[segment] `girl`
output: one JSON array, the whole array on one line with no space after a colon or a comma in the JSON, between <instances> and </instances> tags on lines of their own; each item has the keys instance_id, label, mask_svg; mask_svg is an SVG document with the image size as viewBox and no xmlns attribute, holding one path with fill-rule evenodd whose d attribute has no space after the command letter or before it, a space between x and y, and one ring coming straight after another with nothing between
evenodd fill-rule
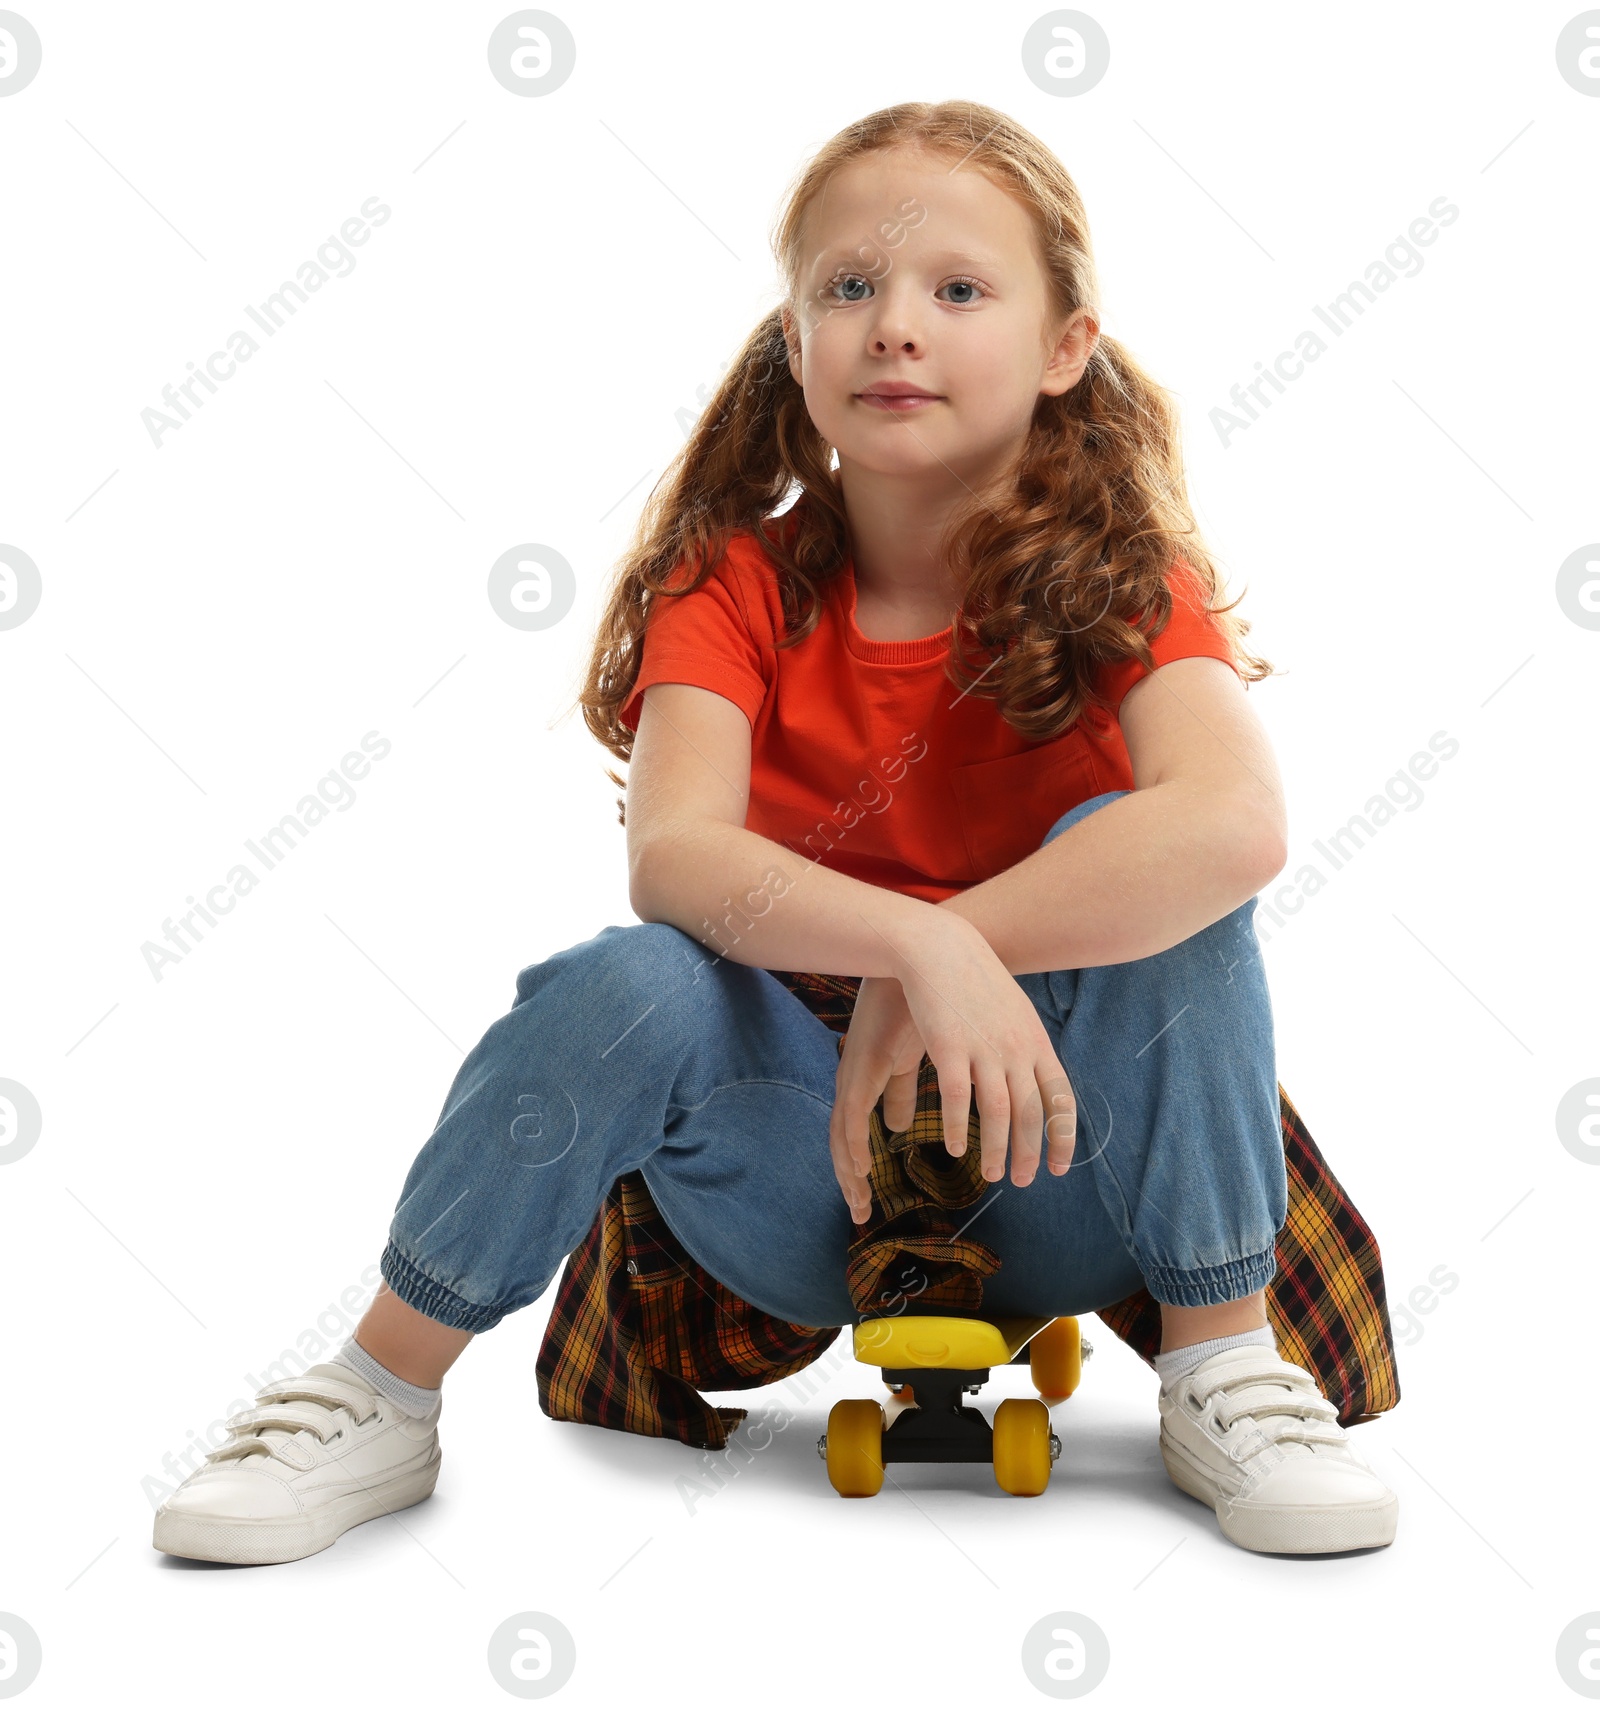
<instances>
[{"instance_id":1,"label":"girl","mask_svg":"<svg viewBox=\"0 0 1600 1711\"><path fill-rule=\"evenodd\" d=\"M1348 1442L1311 1373L1278 1357L1264 1304L1287 1206L1271 1008L1252 924L1255 894L1285 863L1285 815L1277 767L1243 689L1272 669L1242 648L1247 623L1211 606L1219 579L1192 523L1168 399L1101 325L1089 231L1075 185L1046 146L1001 113L969 103L907 103L873 114L837 135L799 177L775 237L785 300L756 328L646 512L603 617L581 701L590 730L631 768L626 814L631 904L639 917L520 971L514 1004L469 1054L404 1184L380 1266L385 1285L336 1359L269 1386L155 1518L158 1549L237 1564L289 1560L324 1548L353 1524L422 1500L437 1480L441 1380L472 1336L540 1298L621 1174L640 1169L669 1228L707 1272L762 1310L810 1327L855 1323L843 1269L853 1221L866 1219L867 1118L880 1097L891 1129L909 1125L923 1055L938 1072L948 1151L962 1153L975 1107L987 1190L974 1213L1004 1264L985 1287L986 1314L1080 1315L1147 1287L1161 1305L1160 1442L1168 1474L1247 1549L1315 1553L1391 1542L1398 1502ZM862 976L844 1047L768 970Z\"/></svg>"}]
</instances>

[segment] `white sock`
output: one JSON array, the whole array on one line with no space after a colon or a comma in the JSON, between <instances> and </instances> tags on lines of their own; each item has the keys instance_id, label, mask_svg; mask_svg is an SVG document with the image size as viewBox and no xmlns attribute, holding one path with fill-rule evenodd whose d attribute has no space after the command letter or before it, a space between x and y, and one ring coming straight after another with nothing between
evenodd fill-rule
<instances>
[{"instance_id":1,"label":"white sock","mask_svg":"<svg viewBox=\"0 0 1600 1711\"><path fill-rule=\"evenodd\" d=\"M394 1402L401 1411L414 1418L421 1418L431 1413L441 1394L441 1390L415 1386L397 1376L379 1362L352 1337L334 1357L331 1364L344 1365L356 1373L373 1389Z\"/></svg>"},{"instance_id":2,"label":"white sock","mask_svg":"<svg viewBox=\"0 0 1600 1711\"><path fill-rule=\"evenodd\" d=\"M1245 1332L1208 1340L1157 1354L1153 1360L1160 1379L1162 1393L1168 1392L1174 1384L1206 1359L1227 1349L1244 1346L1261 1346L1277 1350L1276 1340L1270 1324Z\"/></svg>"}]
</instances>

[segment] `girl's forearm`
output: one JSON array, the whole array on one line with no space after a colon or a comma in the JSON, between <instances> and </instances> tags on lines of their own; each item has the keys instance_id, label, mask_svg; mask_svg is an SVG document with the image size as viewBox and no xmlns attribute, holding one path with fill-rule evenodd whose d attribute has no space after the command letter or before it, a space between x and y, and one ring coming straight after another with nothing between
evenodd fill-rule
<instances>
[{"instance_id":1,"label":"girl's forearm","mask_svg":"<svg viewBox=\"0 0 1600 1711\"><path fill-rule=\"evenodd\" d=\"M1013 975L1093 967L1137 960L1162 952L1216 922L1261 890L1281 868L1261 824L1258 807L1175 780L1133 792L1095 811L1006 871L935 906L970 920Z\"/></svg>"},{"instance_id":2,"label":"girl's forearm","mask_svg":"<svg viewBox=\"0 0 1600 1711\"><path fill-rule=\"evenodd\" d=\"M727 822L708 819L664 830L641 849L630 874L630 902L641 921L673 924L706 947L707 955L759 968L863 976L897 976L919 935L945 929L930 903L850 878L760 835Z\"/></svg>"}]
</instances>

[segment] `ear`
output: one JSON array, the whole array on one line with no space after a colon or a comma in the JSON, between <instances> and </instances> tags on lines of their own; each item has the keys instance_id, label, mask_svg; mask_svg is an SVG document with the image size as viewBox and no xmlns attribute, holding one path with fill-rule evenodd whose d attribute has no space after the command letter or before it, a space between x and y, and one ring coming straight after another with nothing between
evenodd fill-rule
<instances>
[{"instance_id":1,"label":"ear","mask_svg":"<svg viewBox=\"0 0 1600 1711\"><path fill-rule=\"evenodd\" d=\"M780 309L782 327L787 350L789 370L797 385L802 385L802 352L797 320L789 304L785 302Z\"/></svg>"},{"instance_id":2,"label":"ear","mask_svg":"<svg viewBox=\"0 0 1600 1711\"><path fill-rule=\"evenodd\" d=\"M1074 311L1066 323L1052 352L1040 383L1041 395L1059 396L1070 390L1080 381L1099 338L1099 324L1085 306Z\"/></svg>"}]
</instances>

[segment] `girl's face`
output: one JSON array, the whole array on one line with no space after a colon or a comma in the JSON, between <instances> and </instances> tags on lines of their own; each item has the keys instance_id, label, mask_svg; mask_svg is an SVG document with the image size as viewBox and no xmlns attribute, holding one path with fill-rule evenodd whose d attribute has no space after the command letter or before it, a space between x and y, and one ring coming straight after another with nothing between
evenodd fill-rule
<instances>
[{"instance_id":1,"label":"girl's face","mask_svg":"<svg viewBox=\"0 0 1600 1711\"><path fill-rule=\"evenodd\" d=\"M930 476L942 487L953 476L974 487L1010 468L1026 437L1038 396L1065 392L1080 379L1099 329L1085 308L1063 321L1054 317L1030 219L1023 206L974 168L906 147L866 156L838 172L806 217L807 250L794 301L782 310L791 368L819 434L838 450L840 462L884 476ZM927 395L885 404L896 383Z\"/></svg>"}]
</instances>

